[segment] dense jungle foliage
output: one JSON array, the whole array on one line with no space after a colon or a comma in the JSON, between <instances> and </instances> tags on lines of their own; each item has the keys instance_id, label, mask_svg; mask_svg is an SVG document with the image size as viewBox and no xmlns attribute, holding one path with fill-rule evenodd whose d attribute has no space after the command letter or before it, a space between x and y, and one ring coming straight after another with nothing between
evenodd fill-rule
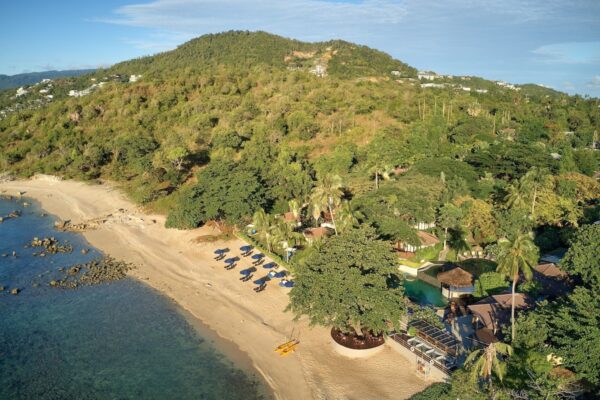
<instances>
[{"instance_id":1,"label":"dense jungle foliage","mask_svg":"<svg viewBox=\"0 0 600 400\"><path fill-rule=\"evenodd\" d=\"M442 88L421 87L415 69L376 50L346 42L305 43L260 32L230 32L199 37L170 52L124 62L89 75L54 81L54 101L18 108L15 103L33 101L34 91L15 101L14 90L0 92L0 108L8 110L0 121L0 171L26 176L42 173L87 181L110 180L119 184L135 201L152 210L168 214L167 227L190 229L215 219L242 227L253 221L265 227L259 235L267 246L284 257L273 238L289 244L298 240L298 231L268 218L289 211L305 226L319 226L327 214L336 227L336 237L295 255L298 271L329 261L320 258L344 250L344 235L355 240L366 253L393 243L418 243L416 223L433 223L427 229L448 244L446 259L455 259L466 250L478 248L502 261L505 240L514 243L529 234L540 252L569 248L563 268L578 281L576 289L567 297L520 316L505 380L493 378L472 382L466 370L457 372L451 384L436 386L414 398L502 398L522 387L530 398L558 398L566 383L545 359L551 352L571 360L564 364L577 380L582 380L588 393L598 393L600 382L598 327L600 316L598 285L600 234L594 222L600 219L599 152L600 100L558 93L535 85L523 85L511 88L475 77L446 77L441 81L454 84ZM513 277L500 270L483 275L477 290L483 295L508 287ZM390 308L388 304L369 315L378 330ZM84 90L95 82L105 82L82 97L67 96L69 90ZM295 292L302 303L320 295ZM331 322L335 318L320 314L312 319ZM434 255L418 254L416 258L438 257L441 243ZM292 308L310 310L304 303ZM354 258L347 265L361 265ZM372 281L386 283L378 275ZM355 310L343 310L352 317ZM577 312L582 320L572 320Z\"/></svg>"}]
</instances>

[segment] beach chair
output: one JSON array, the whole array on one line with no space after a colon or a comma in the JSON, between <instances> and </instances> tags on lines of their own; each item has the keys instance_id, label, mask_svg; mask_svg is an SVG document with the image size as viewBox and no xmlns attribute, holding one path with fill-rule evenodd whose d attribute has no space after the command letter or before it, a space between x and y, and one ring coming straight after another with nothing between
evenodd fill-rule
<instances>
[{"instance_id":1,"label":"beach chair","mask_svg":"<svg viewBox=\"0 0 600 400\"><path fill-rule=\"evenodd\" d=\"M264 283L259 286L253 289L256 293L259 293L265 290L267 286L267 285L268 284Z\"/></svg>"}]
</instances>

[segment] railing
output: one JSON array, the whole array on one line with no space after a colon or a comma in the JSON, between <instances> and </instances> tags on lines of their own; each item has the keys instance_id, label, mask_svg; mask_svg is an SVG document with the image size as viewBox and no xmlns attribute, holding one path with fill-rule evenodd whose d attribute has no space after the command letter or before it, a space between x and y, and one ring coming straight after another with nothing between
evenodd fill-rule
<instances>
[{"instance_id":1,"label":"railing","mask_svg":"<svg viewBox=\"0 0 600 400\"><path fill-rule=\"evenodd\" d=\"M390 336L392 339L415 354L417 356L421 358L447 375L448 375L457 367L455 366L448 367L429 355L419 349L415 346L412 345L407 341L412 338L402 333L395 333Z\"/></svg>"}]
</instances>

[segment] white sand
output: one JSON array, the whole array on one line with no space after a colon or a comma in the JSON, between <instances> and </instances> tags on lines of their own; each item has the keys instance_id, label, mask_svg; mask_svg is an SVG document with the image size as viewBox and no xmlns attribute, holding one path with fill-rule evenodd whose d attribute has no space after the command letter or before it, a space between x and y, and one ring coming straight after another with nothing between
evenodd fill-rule
<instances>
[{"instance_id":1,"label":"white sand","mask_svg":"<svg viewBox=\"0 0 600 400\"><path fill-rule=\"evenodd\" d=\"M280 288L272 282L264 292L256 294L252 282L241 283L239 270L250 265L250 260L245 259L232 271L223 270L223 262L215 262L213 251L220 247L229 247L234 255L239 255L240 240L198 244L193 240L202 235L215 234L210 228L182 231L164 228L165 216L145 214L117 190L108 185L89 185L79 182L54 180L47 177L31 180L0 183L0 192L16 196L19 191L26 192L25 196L37 199L46 211L63 219L77 223L111 214L115 215L99 228L83 233L91 245L112 256L138 265L132 275L167 295L224 338L234 343L251 358L254 367L262 374L279 399L404 399L421 390L430 383L415 375L413 365L388 346L372 358L364 359L348 359L335 352L327 328L309 327L305 319L294 321L291 313L283 311L288 303L288 289ZM301 341L296 353L281 358L273 349L285 341L293 331ZM266 270L259 268L257 278L266 274ZM118 212L119 207L126 211Z\"/></svg>"}]
</instances>

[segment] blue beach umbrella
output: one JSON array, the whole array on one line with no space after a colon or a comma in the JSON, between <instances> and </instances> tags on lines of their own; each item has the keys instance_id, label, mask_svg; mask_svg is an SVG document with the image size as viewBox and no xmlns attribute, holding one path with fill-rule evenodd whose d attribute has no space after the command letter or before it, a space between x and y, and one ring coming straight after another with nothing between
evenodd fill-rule
<instances>
[{"instance_id":1,"label":"blue beach umbrella","mask_svg":"<svg viewBox=\"0 0 600 400\"><path fill-rule=\"evenodd\" d=\"M277 278L282 278L286 276L287 276L287 272L285 271L280 271L275 274L276 279Z\"/></svg>"},{"instance_id":2,"label":"blue beach umbrella","mask_svg":"<svg viewBox=\"0 0 600 400\"><path fill-rule=\"evenodd\" d=\"M263 258L264 256L264 254L258 253L259 254L255 254L250 257L253 259L258 260Z\"/></svg>"},{"instance_id":3,"label":"blue beach umbrella","mask_svg":"<svg viewBox=\"0 0 600 400\"><path fill-rule=\"evenodd\" d=\"M256 271L256 268L252 267L240 271L240 274L246 276L247 276Z\"/></svg>"},{"instance_id":4,"label":"blue beach umbrella","mask_svg":"<svg viewBox=\"0 0 600 400\"><path fill-rule=\"evenodd\" d=\"M248 245L246 245L241 247L240 246L240 251L245 252L252 250L252 246Z\"/></svg>"},{"instance_id":5,"label":"blue beach umbrella","mask_svg":"<svg viewBox=\"0 0 600 400\"><path fill-rule=\"evenodd\" d=\"M260 286L261 285L264 283L265 283L265 282L264 278L260 278L262 279L259 279L253 282L255 284Z\"/></svg>"},{"instance_id":6,"label":"blue beach umbrella","mask_svg":"<svg viewBox=\"0 0 600 400\"><path fill-rule=\"evenodd\" d=\"M214 251L215 254L220 255L227 253L229 250L228 248L224 248L222 249L218 249Z\"/></svg>"},{"instance_id":7,"label":"blue beach umbrella","mask_svg":"<svg viewBox=\"0 0 600 400\"><path fill-rule=\"evenodd\" d=\"M236 262L237 260L237 258L229 258L224 261L227 264L232 264Z\"/></svg>"},{"instance_id":8,"label":"blue beach umbrella","mask_svg":"<svg viewBox=\"0 0 600 400\"><path fill-rule=\"evenodd\" d=\"M276 267L277 265L277 264L272 262L270 263L265 264L264 263L263 268L268 269L270 269Z\"/></svg>"}]
</instances>

